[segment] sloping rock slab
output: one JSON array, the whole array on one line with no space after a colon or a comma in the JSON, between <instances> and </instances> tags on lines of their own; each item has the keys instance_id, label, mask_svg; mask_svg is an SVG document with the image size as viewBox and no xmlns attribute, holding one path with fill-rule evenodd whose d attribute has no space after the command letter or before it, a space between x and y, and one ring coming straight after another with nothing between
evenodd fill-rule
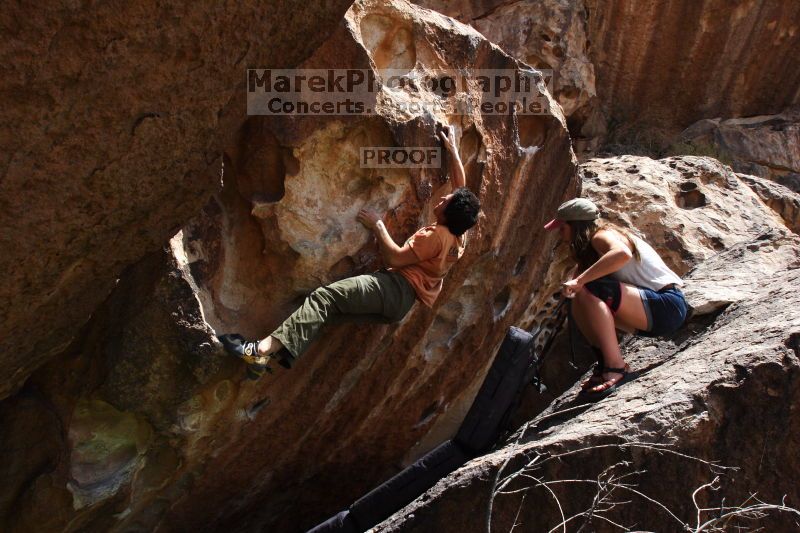
<instances>
[{"instance_id":1,"label":"sloping rock slab","mask_svg":"<svg viewBox=\"0 0 800 533\"><path fill-rule=\"evenodd\" d=\"M626 359L644 374L597 405L579 406L573 403L577 384L493 453L470 462L375 530L380 532L485 530L489 521L494 531L509 531L514 523L528 531L546 531L563 521L557 498L566 519L592 508L599 480L628 483L647 498L622 487L598 505L591 526L601 531L612 527L605 519L630 528L651 530L680 529L679 521L694 525L697 519L692 491L720 476L714 487L699 491L698 505L708 507L739 505L757 491L760 500L797 506L800 496L795 480L800 470L795 451L800 445L800 419L796 407L800 394L800 317L795 313L800 300L800 241L793 235L778 231L738 244L708 259L687 274L687 298L697 309L693 322L669 340L637 338L625 346ZM793 524L788 514L777 512L754 523L772 530L785 530ZM576 530L586 518L585 514L570 521L566 530ZM701 460L739 469L733 470L705 464ZM632 501L608 508L608 501ZM527 465L526 475L511 476ZM493 494L500 485L507 494ZM711 518L710 513L701 513L701 521Z\"/></svg>"}]
</instances>

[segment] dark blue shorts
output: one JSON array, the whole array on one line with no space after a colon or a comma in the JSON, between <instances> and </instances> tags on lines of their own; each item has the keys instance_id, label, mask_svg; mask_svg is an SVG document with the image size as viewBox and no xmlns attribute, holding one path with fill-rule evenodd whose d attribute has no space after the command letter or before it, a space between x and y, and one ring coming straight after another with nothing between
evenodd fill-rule
<instances>
[{"instance_id":1,"label":"dark blue shorts","mask_svg":"<svg viewBox=\"0 0 800 533\"><path fill-rule=\"evenodd\" d=\"M682 326L687 316L688 306L683 294L679 288L673 288L656 291L646 288L639 287L639 289L648 323L648 331L636 331L640 335L654 337L667 336L672 334Z\"/></svg>"},{"instance_id":2,"label":"dark blue shorts","mask_svg":"<svg viewBox=\"0 0 800 533\"><path fill-rule=\"evenodd\" d=\"M657 291L646 288L638 287L640 293L648 323L648 331L637 330L638 335L653 337L669 336L680 328L685 320L689 308L682 293L679 288L673 288ZM607 276L585 284L586 289L605 303L615 315L621 303L621 283L615 279Z\"/></svg>"}]
</instances>

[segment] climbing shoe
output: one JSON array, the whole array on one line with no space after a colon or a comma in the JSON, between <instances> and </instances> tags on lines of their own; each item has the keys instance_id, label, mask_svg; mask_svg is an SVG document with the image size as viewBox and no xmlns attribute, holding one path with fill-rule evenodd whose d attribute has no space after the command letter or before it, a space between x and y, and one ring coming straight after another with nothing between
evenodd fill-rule
<instances>
[{"instance_id":1,"label":"climbing shoe","mask_svg":"<svg viewBox=\"0 0 800 533\"><path fill-rule=\"evenodd\" d=\"M271 373L273 369L268 365L271 357L258 354L258 341L251 341L238 334L222 334L217 337L220 341L227 352L247 363L247 378L254 380L259 378L268 372Z\"/></svg>"}]
</instances>

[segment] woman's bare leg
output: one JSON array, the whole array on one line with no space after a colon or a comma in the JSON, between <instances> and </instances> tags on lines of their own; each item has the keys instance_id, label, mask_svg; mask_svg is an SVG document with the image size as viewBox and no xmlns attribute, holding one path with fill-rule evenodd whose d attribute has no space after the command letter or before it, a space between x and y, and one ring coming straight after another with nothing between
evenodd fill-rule
<instances>
[{"instance_id":1,"label":"woman's bare leg","mask_svg":"<svg viewBox=\"0 0 800 533\"><path fill-rule=\"evenodd\" d=\"M259 341L258 348L258 354L261 356L268 356L277 352L284 347L282 343L276 338L271 336L267 336L267 337Z\"/></svg>"},{"instance_id":2,"label":"woman's bare leg","mask_svg":"<svg viewBox=\"0 0 800 533\"><path fill-rule=\"evenodd\" d=\"M604 365L611 368L624 368L625 364L617 341L614 317L607 305L595 296L584 287L576 295L572 302L572 314L580 330L590 343L603 351ZM591 389L596 392L602 391L611 386L623 376L613 373L603 373L603 378L605 382Z\"/></svg>"}]
</instances>

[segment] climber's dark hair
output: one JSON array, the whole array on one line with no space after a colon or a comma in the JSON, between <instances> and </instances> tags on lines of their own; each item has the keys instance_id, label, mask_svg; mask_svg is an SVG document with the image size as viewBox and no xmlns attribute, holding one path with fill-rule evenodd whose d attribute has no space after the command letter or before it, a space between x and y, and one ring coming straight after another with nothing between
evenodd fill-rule
<instances>
[{"instance_id":1,"label":"climber's dark hair","mask_svg":"<svg viewBox=\"0 0 800 533\"><path fill-rule=\"evenodd\" d=\"M462 187L455 190L451 199L445 208L444 215L446 222L446 226L453 235L458 236L463 234L477 223L480 207L480 203L477 197L467 187Z\"/></svg>"}]
</instances>

